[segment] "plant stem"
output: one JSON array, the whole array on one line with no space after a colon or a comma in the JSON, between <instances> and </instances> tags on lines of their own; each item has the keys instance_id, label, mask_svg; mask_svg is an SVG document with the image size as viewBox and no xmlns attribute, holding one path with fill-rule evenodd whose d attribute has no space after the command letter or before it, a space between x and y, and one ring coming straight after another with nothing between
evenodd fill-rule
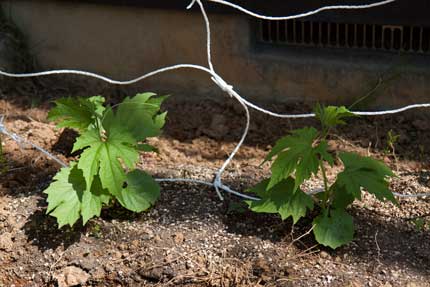
<instances>
[{"instance_id":1,"label":"plant stem","mask_svg":"<svg viewBox=\"0 0 430 287\"><path fill-rule=\"evenodd\" d=\"M103 140L102 128L102 124L100 119L94 114L95 118L95 124L100 140Z\"/></svg>"},{"instance_id":2,"label":"plant stem","mask_svg":"<svg viewBox=\"0 0 430 287\"><path fill-rule=\"evenodd\" d=\"M327 127L323 125L322 128L322 129L319 141L326 140L327 140L327 138L331 131L331 128Z\"/></svg>"},{"instance_id":3,"label":"plant stem","mask_svg":"<svg viewBox=\"0 0 430 287\"><path fill-rule=\"evenodd\" d=\"M324 185L324 199L322 205L323 208L326 209L328 201L330 197L328 185L328 179L326 175L326 171L324 165L324 163L321 159L319 163L323 177Z\"/></svg>"}]
</instances>

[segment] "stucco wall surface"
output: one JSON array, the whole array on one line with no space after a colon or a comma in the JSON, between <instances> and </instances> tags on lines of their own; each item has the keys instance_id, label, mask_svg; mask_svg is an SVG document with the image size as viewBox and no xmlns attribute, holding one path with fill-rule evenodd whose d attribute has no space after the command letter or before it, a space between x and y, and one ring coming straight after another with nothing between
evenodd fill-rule
<instances>
[{"instance_id":1,"label":"stucco wall surface","mask_svg":"<svg viewBox=\"0 0 430 287\"><path fill-rule=\"evenodd\" d=\"M149 9L127 6L114 6L55 1L37 1L16 0L1 2L5 12L26 35L32 53L36 55L41 69L55 69L64 68L88 70L121 80L131 79L161 67L182 63L206 65L206 33L202 16L195 12ZM353 53L336 50L330 51L305 48L277 48L255 45L251 21L247 16L210 14L212 26L212 44L213 60L216 70L246 98L262 101L326 101L347 104L363 96L375 87L380 79L398 75L376 92L369 106L396 106L400 104L430 100L430 76L428 56L417 56ZM139 89L188 97L215 97L222 94L203 71L183 70L156 76L134 86Z\"/></svg>"}]
</instances>

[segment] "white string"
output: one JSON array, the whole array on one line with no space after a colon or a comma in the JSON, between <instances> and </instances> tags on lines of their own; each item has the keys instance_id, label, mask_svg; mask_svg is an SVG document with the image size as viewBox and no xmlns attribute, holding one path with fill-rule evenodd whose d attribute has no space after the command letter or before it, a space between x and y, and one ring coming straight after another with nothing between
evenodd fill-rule
<instances>
[{"instance_id":1,"label":"white string","mask_svg":"<svg viewBox=\"0 0 430 287\"><path fill-rule=\"evenodd\" d=\"M187 9L191 9L197 1L201 12L206 26L206 32L207 34L206 39L207 59L209 67L210 70L215 73L215 70L212 62L211 47L211 35L210 22L206 12L203 5L200 0L192 0L192 1L187 7Z\"/></svg>"},{"instance_id":2,"label":"white string","mask_svg":"<svg viewBox=\"0 0 430 287\"><path fill-rule=\"evenodd\" d=\"M205 185L212 187L217 187L227 192L243 198L256 201L260 200L260 198L255 197L244 194L237 192L222 184L216 186L213 182L209 182L201 180L192 179L184 178L158 178L154 181L161 182L180 182L195 183Z\"/></svg>"},{"instance_id":3,"label":"white string","mask_svg":"<svg viewBox=\"0 0 430 287\"><path fill-rule=\"evenodd\" d=\"M41 147L25 139L14 133L8 131L4 125L4 119L3 115L0 119L0 133L1 133L7 136L14 141L20 145L25 144L27 144L31 146L48 157L49 158L53 160L63 167L67 167L67 164L60 160L60 159Z\"/></svg>"},{"instance_id":4,"label":"white string","mask_svg":"<svg viewBox=\"0 0 430 287\"><path fill-rule=\"evenodd\" d=\"M179 69L188 68L200 70L204 71L212 75L212 71L206 67L198 65L192 64L178 64L158 69L133 79L124 81L115 80L106 76L90 72L80 70L66 69L45 71L41 72L29 73L24 73L20 74L10 73L0 70L0 75L16 78L21 78L38 77L54 75L67 74L78 75L97 79L101 80L110 84L119 85L130 85L146 79L159 74L170 71Z\"/></svg>"},{"instance_id":5,"label":"white string","mask_svg":"<svg viewBox=\"0 0 430 287\"><path fill-rule=\"evenodd\" d=\"M425 108L430 108L430 103L423 103L421 104L413 104L405 106L400 108L388 110L378 111L351 111L353 114L361 116L380 116L401 113L412 109ZM294 119L303 118L308 118L315 117L315 113L295 114L284 114L276 113L266 109L260 107L250 102L245 99L241 98L242 101L248 106L258 111L271 116L281 118L290 118Z\"/></svg>"},{"instance_id":6,"label":"white string","mask_svg":"<svg viewBox=\"0 0 430 287\"><path fill-rule=\"evenodd\" d=\"M402 198L409 198L426 197L430 197L430 193L426 193L410 194L404 194L393 192L394 196Z\"/></svg>"},{"instance_id":7,"label":"white string","mask_svg":"<svg viewBox=\"0 0 430 287\"><path fill-rule=\"evenodd\" d=\"M202 3L200 0L192 0L191 4L186 8L189 9L197 2L204 20L206 27L206 43L207 57L208 65L212 75L211 79L220 89L228 94L232 97L233 95L233 87L225 82L221 77L216 74L212 61L211 46L211 35L210 22L206 12ZM223 172L241 146L240 142L228 158L224 163L222 168L216 173L214 178L213 185L218 196L220 200L224 199L220 191L223 185L221 178ZM243 103L240 99L238 99L247 112L247 125L244 132L242 139L246 138L248 132L249 120L250 122L248 108ZM242 144L244 142L241 140Z\"/></svg>"},{"instance_id":8,"label":"white string","mask_svg":"<svg viewBox=\"0 0 430 287\"><path fill-rule=\"evenodd\" d=\"M393 195L400 198L411 198L426 197L430 197L430 193L426 193L410 194L403 194L395 192L393 192ZM319 188L317 189L305 192L306 193L309 195L313 195L324 192L324 188Z\"/></svg>"},{"instance_id":9,"label":"white string","mask_svg":"<svg viewBox=\"0 0 430 287\"><path fill-rule=\"evenodd\" d=\"M17 74L5 72L0 70L0 75L17 78L36 77L63 74L72 74L95 78L111 84L122 85L130 85L161 73L178 69L188 68L200 70L210 74L211 78L218 87L232 97L236 98L243 107L246 113L246 125L242 136L239 142L230 155L216 174L213 183L190 179L157 179L157 181L181 181L198 183L212 186L216 189L218 196L223 199L219 189L239 196L245 198L250 199L250 197L232 190L221 183L221 175L232 160L243 144L249 131L250 119L249 111L248 107L252 108L261 112L275 117L284 118L300 118L315 117L314 113L302 114L280 114L262 108L250 102L243 98L234 90L233 86L227 83L216 73L212 63L211 48L211 37L210 22L201 0L192 0L186 9L190 9L197 1L206 25L207 38L206 42L208 63L209 68L203 66L191 64L181 64L164 67L131 80L125 81L118 81L102 75L85 71L65 69L31 73ZM396 0L389 0L363 5L346 5L326 6L309 12L291 16L283 17L275 17L260 15L245 9L238 5L222 0L208 0L208 1L232 7L254 17L269 20L284 20L298 18L316 14L326 10L345 9L365 9L385 5L395 1ZM430 107L430 104L425 103L406 106L398 109L382 111L353 112L358 115L381 115L397 113L412 109ZM45 150L27 141L26 142L32 146L60 164L60 165L65 166L63 162ZM9 133L1 124L0 132L19 142L25 140L15 134ZM428 195L404 195L398 194L397 196L406 196L415 197ZM257 198L252 199L257 200Z\"/></svg>"},{"instance_id":10,"label":"white string","mask_svg":"<svg viewBox=\"0 0 430 287\"><path fill-rule=\"evenodd\" d=\"M227 84L220 76L206 67L193 64L179 64L158 69L152 72L143 75L134 79L123 81L115 80L106 76L86 71L69 69L53 70L40 72L16 74L7 72L0 70L0 75L16 78L20 78L39 77L52 75L69 74L79 75L98 79L111 84L120 85L130 85L162 73L179 69L183 69L187 68L200 70L209 73L212 77L217 79L217 84L221 87L223 91L228 91L232 89L232 86ZM405 106L397 109L378 111L353 111L352 113L358 115L371 116L386 115L398 113L413 109L422 108L430 108L430 103L423 103L421 104L414 104ZM260 107L241 97L240 95L236 94L236 97L240 98L242 102L246 104L247 106L256 110L274 117L283 118L307 118L314 117L315 113L297 114L280 114Z\"/></svg>"},{"instance_id":11,"label":"white string","mask_svg":"<svg viewBox=\"0 0 430 287\"><path fill-rule=\"evenodd\" d=\"M416 104L405 106L401 108L389 110L382 111L364 112L366 111L360 112L352 112L357 115L370 116L368 115L373 116L386 115L400 113L408 110L420 108L428 108L430 107L430 103L425 103L423 104Z\"/></svg>"},{"instance_id":12,"label":"white string","mask_svg":"<svg viewBox=\"0 0 430 287\"><path fill-rule=\"evenodd\" d=\"M278 17L261 15L246 9L236 4L227 1L221 0L207 0L207 1L221 4L227 6L231 7L240 11L253 17L262 19L267 20L287 20L301 18L317 14L324 11L331 10L364 9L372 8L374 7L386 5L390 3L397 1L395 0L388 0L374 3L370 4L356 5L343 5L325 6L312 11L307 12L299 14L288 16L284 16ZM195 2L199 2L199 0L193 0L190 6L192 6Z\"/></svg>"},{"instance_id":13,"label":"white string","mask_svg":"<svg viewBox=\"0 0 430 287\"><path fill-rule=\"evenodd\" d=\"M219 195L218 187L224 186L223 185L221 179L222 174L233 159L243 144L248 134L250 125L250 115L248 107L242 102L240 98L236 97L236 98L242 106L244 108L246 115L246 125L244 131L240 140L228 158L224 163L215 176L214 185L216 190ZM232 93L233 95L236 93ZM222 200L222 195L221 198Z\"/></svg>"}]
</instances>

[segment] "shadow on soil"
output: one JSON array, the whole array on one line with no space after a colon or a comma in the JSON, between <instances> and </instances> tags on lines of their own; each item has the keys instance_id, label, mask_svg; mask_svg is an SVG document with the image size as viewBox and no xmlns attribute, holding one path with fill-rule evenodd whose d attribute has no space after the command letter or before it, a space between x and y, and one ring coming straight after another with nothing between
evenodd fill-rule
<instances>
[{"instance_id":1,"label":"shadow on soil","mask_svg":"<svg viewBox=\"0 0 430 287\"><path fill-rule=\"evenodd\" d=\"M162 208L163 220L160 224L167 225L187 220L203 222L221 221L229 232L249 236L253 236L278 243L290 241L291 221L282 222L275 216L256 214L246 211L240 211L240 206L233 207L227 200L221 204L212 189L172 184L164 186L163 190L174 190L164 192L161 200L157 205L156 209ZM348 253L357 261L380 262L388 266L396 264L404 265L426 275L430 269L430 231L417 231L400 219L389 220L378 215L352 208L357 228L357 236L353 243L336 251L327 250L331 255L340 257ZM177 103L168 105L167 109L171 110L168 122L165 135L185 142L204 135L218 140L217 135L222 135L222 140L236 142L242 133L244 119L241 111L232 107L226 108L226 105L204 103L191 106L187 106ZM353 130L347 127L341 129L339 134L346 134L344 138L358 146L365 147L370 143L375 150L384 150L386 143L385 136L390 129L401 135L397 151L403 157L427 162L430 143L430 133L426 132L426 122L406 119L403 115L389 117L358 119L353 120ZM43 198L38 202L40 210L31 215L24 227L29 242L44 250L62 245L66 247L80 240L84 228L58 230L54 218L45 215L45 203ZM8 195L20 197L41 193L50 181L57 168L44 161L43 163L23 162L12 162L14 167L21 168L2 177L1 181ZM309 124L316 125L315 120L292 121L275 119L260 115L253 118L253 123L247 143L251 145L261 145L271 143L293 128L298 128ZM145 219L146 214L133 216L119 208L114 208L112 212L104 212L102 219L109 221L113 219L138 222ZM311 235L296 243L297 248L303 250L316 244ZM311 221L308 217L297 225L295 233L296 237L308 230ZM223 115L214 122L213 114ZM224 126L225 130L215 130ZM234 186L238 183L230 182Z\"/></svg>"},{"instance_id":2,"label":"shadow on soil","mask_svg":"<svg viewBox=\"0 0 430 287\"><path fill-rule=\"evenodd\" d=\"M81 234L85 229L77 223L75 228L65 227L59 230L55 218L46 215L46 197L42 192L49 184L53 176L57 171L56 167L53 167L51 162L42 160L35 163L26 161L20 162L9 159L6 153L6 158L9 166L14 167L4 173L0 178L0 184L3 186L1 194L17 198L21 198L37 195L37 208L35 212L29 216L23 228L23 230L27 237L27 241L31 244L36 246L41 250L54 249L61 245L66 248L75 242L79 241ZM18 206L17 214L26 212L18 210L21 208L25 209L25 206Z\"/></svg>"},{"instance_id":3,"label":"shadow on soil","mask_svg":"<svg viewBox=\"0 0 430 287\"><path fill-rule=\"evenodd\" d=\"M59 246L63 246L65 250L74 243L79 242L82 234L87 229L78 223L72 228L68 226L58 229L56 219L46 214L46 206L44 200L41 204L42 209L37 211L30 216L23 228L23 230L27 237L29 243L36 246L39 250L43 251L51 249L54 250Z\"/></svg>"},{"instance_id":4,"label":"shadow on soil","mask_svg":"<svg viewBox=\"0 0 430 287\"><path fill-rule=\"evenodd\" d=\"M281 244L289 244L291 240L291 220L282 222L277 216L253 213L247 210L245 205L236 198L227 197L224 202L220 202L215 192L210 188L198 186L177 184L164 184L162 196L155 209L162 215L155 217L159 225L167 226L184 221L199 222L206 224L213 222L222 223L228 232L235 234L240 234L244 238L251 236ZM430 231L416 231L405 220L399 219L385 218L380 215L361 209L353 208L349 211L354 215L356 226L356 239L349 245L335 251L325 250L334 257L338 256L342 258L344 254L348 254L353 262L375 262L375 271L380 265L391 266L404 266L423 274L428 274L430 266ZM45 199L42 195L38 201L38 209L29 218L23 228L29 243L36 246L41 250L54 249L59 246L67 248L74 243L79 242L82 235L88 229L78 224L73 228L66 227L59 230L54 218L45 214L46 206ZM13 187L5 189L10 191L9 195L20 197L32 195L41 195L41 191L46 187L53 173L34 166L30 173L38 174L38 181L28 181L21 192L12 191ZM151 213L135 214L116 206L102 213L102 220L108 222L112 220L138 223L147 220ZM311 225L311 216L300 221L295 227L294 236L296 238L307 231ZM317 243L310 234L294 244L298 249L303 251ZM226 182L234 187L238 183L232 182ZM241 244L238 248L246 248L246 244ZM41 180L41 175L45 172L46 177ZM235 250L235 252L241 252L246 250ZM26 172L19 177L25 177Z\"/></svg>"},{"instance_id":5,"label":"shadow on soil","mask_svg":"<svg viewBox=\"0 0 430 287\"><path fill-rule=\"evenodd\" d=\"M374 271L384 264L386 268L392 266L404 266L423 274L429 274L430 266L430 230L417 231L407 220L384 217L371 211L353 207L349 211L354 217L356 232L355 240L350 244L335 251L321 247L320 248L331 254L333 258L338 256L342 258L346 253L352 262L371 262L374 266L369 267ZM212 220L221 221L229 233L241 234L244 241L240 248L247 248L246 240L247 236L257 237L263 240L269 240L275 243L288 245L291 241L291 231L292 223L289 219L283 222L277 216L253 213L243 208L244 206L234 198L228 198L221 204L215 193L209 188L195 189L185 186L179 187L165 186L162 190L176 190L164 192L158 206L163 208L164 218L162 224L165 226L188 220L199 222L205 222ZM296 238L309 230L314 214L301 220L295 227L294 238ZM304 251L317 243L310 234L294 244L300 250ZM141 220L146 220L144 215Z\"/></svg>"}]
</instances>

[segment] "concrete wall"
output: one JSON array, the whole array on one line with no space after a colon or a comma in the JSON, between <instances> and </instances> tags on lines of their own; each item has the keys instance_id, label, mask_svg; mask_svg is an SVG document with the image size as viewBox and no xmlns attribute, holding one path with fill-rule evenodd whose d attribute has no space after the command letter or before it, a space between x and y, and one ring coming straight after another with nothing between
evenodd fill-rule
<instances>
[{"instance_id":1,"label":"concrete wall","mask_svg":"<svg viewBox=\"0 0 430 287\"><path fill-rule=\"evenodd\" d=\"M15 0L1 2L4 10L27 36L31 52L35 54L42 69L70 68L86 70L99 73L121 80L133 78L160 67L182 63L206 65L205 27L201 15L194 12L90 4L56 1L34 1ZM253 100L264 101L327 101L337 103L350 103L363 96L375 86L379 78L389 76L395 71L402 71L401 75L381 89L368 104L374 106L394 106L406 103L430 101L430 82L429 59L425 56L371 55L364 53L345 53L341 51L332 51L309 49L279 48L255 46L251 21L246 16L209 14L212 24L213 59L216 70L245 97ZM169 72L135 85L136 89L189 97L218 97L221 93L204 72L190 70Z\"/></svg>"}]
</instances>

